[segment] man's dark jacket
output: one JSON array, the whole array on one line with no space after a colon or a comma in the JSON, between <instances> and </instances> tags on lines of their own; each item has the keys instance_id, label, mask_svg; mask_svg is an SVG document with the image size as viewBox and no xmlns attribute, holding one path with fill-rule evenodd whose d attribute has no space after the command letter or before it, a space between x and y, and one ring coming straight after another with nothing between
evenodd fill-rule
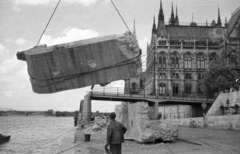
<instances>
[{"instance_id":1,"label":"man's dark jacket","mask_svg":"<svg viewBox=\"0 0 240 154\"><path fill-rule=\"evenodd\" d=\"M107 133L107 143L110 144L122 144L120 143L124 142L124 135L127 130L127 128L125 126L124 127L122 123L115 121L117 120L112 120L108 126Z\"/></svg>"}]
</instances>

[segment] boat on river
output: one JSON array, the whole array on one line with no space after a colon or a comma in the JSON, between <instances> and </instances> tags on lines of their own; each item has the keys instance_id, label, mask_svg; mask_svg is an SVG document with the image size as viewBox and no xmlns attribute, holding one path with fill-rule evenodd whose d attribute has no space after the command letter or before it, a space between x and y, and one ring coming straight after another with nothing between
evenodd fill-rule
<instances>
[{"instance_id":1,"label":"boat on river","mask_svg":"<svg viewBox=\"0 0 240 154\"><path fill-rule=\"evenodd\" d=\"M5 135L0 134L0 145L9 141L11 136L9 135L5 136Z\"/></svg>"}]
</instances>

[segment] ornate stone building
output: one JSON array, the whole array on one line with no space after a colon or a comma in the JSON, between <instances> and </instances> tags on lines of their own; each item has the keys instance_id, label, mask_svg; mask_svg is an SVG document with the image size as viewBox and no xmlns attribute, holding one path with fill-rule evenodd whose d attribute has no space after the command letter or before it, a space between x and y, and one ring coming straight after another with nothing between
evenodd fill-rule
<instances>
[{"instance_id":1,"label":"ornate stone building","mask_svg":"<svg viewBox=\"0 0 240 154\"><path fill-rule=\"evenodd\" d=\"M240 51L239 47L240 41L240 8L233 12L228 24L225 17L225 24L222 24L219 7L218 12L217 22L212 21L211 25L199 25L193 21L188 25L179 25L180 20L178 16L177 7L174 15L173 5L168 25L165 25L165 20L162 2L160 0L160 7L157 20L157 24L154 16L153 21L151 41L147 48L147 55L146 70L140 80L128 80L125 87L128 87L134 91L141 92L144 87L146 93L160 96L193 97L204 97L200 82L203 77L203 73L208 67L211 60L218 57L224 57L227 63L237 69L240 68Z\"/></svg>"}]
</instances>

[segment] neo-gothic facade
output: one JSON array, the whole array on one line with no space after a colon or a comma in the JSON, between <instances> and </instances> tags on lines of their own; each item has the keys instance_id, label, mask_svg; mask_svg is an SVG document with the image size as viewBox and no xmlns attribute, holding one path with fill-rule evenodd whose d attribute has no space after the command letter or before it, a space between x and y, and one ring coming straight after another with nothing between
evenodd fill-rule
<instances>
[{"instance_id":1,"label":"neo-gothic facade","mask_svg":"<svg viewBox=\"0 0 240 154\"><path fill-rule=\"evenodd\" d=\"M164 13L162 3L160 0L160 7L158 16L157 25L154 17L153 21L151 41L147 48L147 59L146 70L143 76L138 80L131 79L126 81L126 87L131 89L132 92L141 93L143 88L145 87L145 93L157 95L166 95L187 97L191 96L196 97L202 97L203 93L200 82L203 77L203 73L208 67L211 60L218 57L222 57L226 60L227 64L237 69L240 68L240 7L233 13L228 23L225 18L225 25L222 24L220 16L220 11L218 8L218 17L216 23L214 19L210 25L198 26L197 23L192 21L189 25L180 25L176 7L175 15L174 15L173 5L172 10L168 25L165 25Z\"/></svg>"}]
</instances>

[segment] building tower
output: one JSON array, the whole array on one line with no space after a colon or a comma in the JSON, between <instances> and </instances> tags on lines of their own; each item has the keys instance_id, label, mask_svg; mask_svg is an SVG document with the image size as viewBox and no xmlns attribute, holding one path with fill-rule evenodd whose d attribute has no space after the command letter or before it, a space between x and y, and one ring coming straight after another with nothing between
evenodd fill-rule
<instances>
[{"instance_id":1,"label":"building tower","mask_svg":"<svg viewBox=\"0 0 240 154\"><path fill-rule=\"evenodd\" d=\"M227 18L226 16L225 19L225 27L228 27Z\"/></svg>"},{"instance_id":2,"label":"building tower","mask_svg":"<svg viewBox=\"0 0 240 154\"><path fill-rule=\"evenodd\" d=\"M192 23L191 21L190 26L197 26L197 24L198 23L194 22L193 11L192 14Z\"/></svg>"},{"instance_id":3,"label":"building tower","mask_svg":"<svg viewBox=\"0 0 240 154\"><path fill-rule=\"evenodd\" d=\"M152 34L156 34L157 32L155 20L155 16L154 15L153 21Z\"/></svg>"},{"instance_id":4,"label":"building tower","mask_svg":"<svg viewBox=\"0 0 240 154\"><path fill-rule=\"evenodd\" d=\"M175 25L179 26L177 25L179 25L178 13L177 8L177 4L176 6L176 12L175 21Z\"/></svg>"},{"instance_id":5,"label":"building tower","mask_svg":"<svg viewBox=\"0 0 240 154\"><path fill-rule=\"evenodd\" d=\"M133 30L133 37L137 40L136 32L135 21L134 19Z\"/></svg>"},{"instance_id":6,"label":"building tower","mask_svg":"<svg viewBox=\"0 0 240 154\"><path fill-rule=\"evenodd\" d=\"M173 25L171 26L175 25L175 21L173 7L173 1L172 4L172 9L171 16L169 20L169 25Z\"/></svg>"},{"instance_id":7,"label":"building tower","mask_svg":"<svg viewBox=\"0 0 240 154\"><path fill-rule=\"evenodd\" d=\"M222 27L222 25L220 15L220 10L218 6L218 17L216 25L218 27Z\"/></svg>"},{"instance_id":8,"label":"building tower","mask_svg":"<svg viewBox=\"0 0 240 154\"><path fill-rule=\"evenodd\" d=\"M162 0L160 0L160 8L158 18L158 23L157 32L157 36L160 36L165 30L165 26L164 15L162 7Z\"/></svg>"}]
</instances>

